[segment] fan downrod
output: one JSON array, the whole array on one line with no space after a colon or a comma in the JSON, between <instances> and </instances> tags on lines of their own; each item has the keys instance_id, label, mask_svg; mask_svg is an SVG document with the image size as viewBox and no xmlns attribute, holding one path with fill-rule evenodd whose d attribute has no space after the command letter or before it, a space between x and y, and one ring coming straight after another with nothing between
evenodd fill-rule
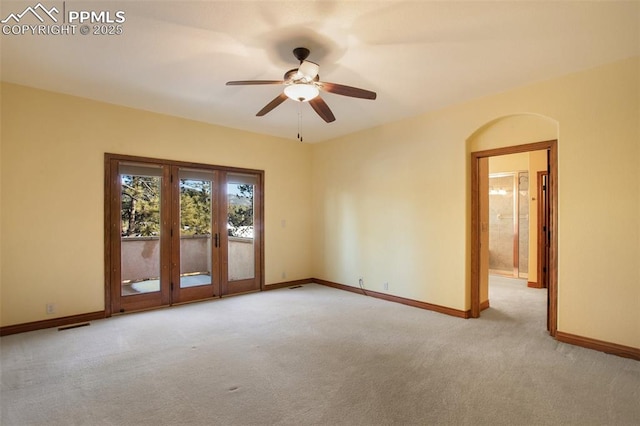
<instances>
[{"instance_id":1,"label":"fan downrod","mask_svg":"<svg viewBox=\"0 0 640 426\"><path fill-rule=\"evenodd\" d=\"M298 59L301 63L309 56L310 52L309 49L302 47L298 47L294 49L293 48L293 53L297 60Z\"/></svg>"}]
</instances>

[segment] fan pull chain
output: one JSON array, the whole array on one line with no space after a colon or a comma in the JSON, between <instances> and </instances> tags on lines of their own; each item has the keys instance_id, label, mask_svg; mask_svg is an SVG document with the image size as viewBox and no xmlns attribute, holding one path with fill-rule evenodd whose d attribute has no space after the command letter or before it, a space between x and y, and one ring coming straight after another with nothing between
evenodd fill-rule
<instances>
[{"instance_id":1,"label":"fan pull chain","mask_svg":"<svg viewBox=\"0 0 640 426\"><path fill-rule=\"evenodd\" d=\"M302 102L299 102L298 105L298 133L297 137L300 142L303 142L303 138L301 135L301 106Z\"/></svg>"}]
</instances>

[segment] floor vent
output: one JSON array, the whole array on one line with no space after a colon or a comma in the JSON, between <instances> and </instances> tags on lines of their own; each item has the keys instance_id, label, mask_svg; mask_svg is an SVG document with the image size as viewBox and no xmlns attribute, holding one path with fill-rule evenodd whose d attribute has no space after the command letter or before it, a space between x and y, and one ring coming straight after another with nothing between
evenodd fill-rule
<instances>
[{"instance_id":1,"label":"floor vent","mask_svg":"<svg viewBox=\"0 0 640 426\"><path fill-rule=\"evenodd\" d=\"M303 286L299 285L297 286L289 287L289 289L295 289L300 288Z\"/></svg>"},{"instance_id":2,"label":"floor vent","mask_svg":"<svg viewBox=\"0 0 640 426\"><path fill-rule=\"evenodd\" d=\"M84 323L72 324L71 325L63 326L58 328L58 331L63 331L76 328L87 326L88 326L91 324L88 322Z\"/></svg>"}]
</instances>

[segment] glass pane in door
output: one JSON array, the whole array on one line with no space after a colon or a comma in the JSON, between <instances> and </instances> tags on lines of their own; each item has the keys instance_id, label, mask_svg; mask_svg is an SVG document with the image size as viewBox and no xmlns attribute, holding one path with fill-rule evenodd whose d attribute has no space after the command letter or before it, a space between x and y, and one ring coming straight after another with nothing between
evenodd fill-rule
<instances>
[{"instance_id":1,"label":"glass pane in door","mask_svg":"<svg viewBox=\"0 0 640 426\"><path fill-rule=\"evenodd\" d=\"M518 201L519 205L518 210L519 211L518 224L519 233L518 268L519 278L528 278L529 258L529 176L528 172L520 172L518 176Z\"/></svg>"},{"instance_id":2,"label":"glass pane in door","mask_svg":"<svg viewBox=\"0 0 640 426\"><path fill-rule=\"evenodd\" d=\"M160 248L162 168L144 165L126 164L121 164L119 168L121 191L121 214L120 218L121 240L121 296L129 296L160 291Z\"/></svg>"},{"instance_id":3,"label":"glass pane in door","mask_svg":"<svg viewBox=\"0 0 640 426\"><path fill-rule=\"evenodd\" d=\"M509 175L497 176L492 175L489 179L489 268L491 273L495 273L512 275L514 270L514 175L509 173Z\"/></svg>"},{"instance_id":4,"label":"glass pane in door","mask_svg":"<svg viewBox=\"0 0 640 426\"><path fill-rule=\"evenodd\" d=\"M228 210L227 226L228 232L228 281L234 281L246 279L253 279L255 275L254 225L254 185L251 177L237 176L230 176L227 184Z\"/></svg>"},{"instance_id":5,"label":"glass pane in door","mask_svg":"<svg viewBox=\"0 0 640 426\"><path fill-rule=\"evenodd\" d=\"M180 288L194 287L212 284L212 202L213 172L194 170L180 169Z\"/></svg>"}]
</instances>

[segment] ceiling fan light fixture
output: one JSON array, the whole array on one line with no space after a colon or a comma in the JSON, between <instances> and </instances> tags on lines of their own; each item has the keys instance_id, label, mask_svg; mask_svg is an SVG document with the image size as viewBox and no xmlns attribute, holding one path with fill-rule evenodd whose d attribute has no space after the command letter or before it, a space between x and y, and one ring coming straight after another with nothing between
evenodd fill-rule
<instances>
[{"instance_id":1,"label":"ceiling fan light fixture","mask_svg":"<svg viewBox=\"0 0 640 426\"><path fill-rule=\"evenodd\" d=\"M311 81L318 75L319 69L319 65L315 63L308 61L303 61L299 67L298 72L299 76L307 81Z\"/></svg>"},{"instance_id":2,"label":"ceiling fan light fixture","mask_svg":"<svg viewBox=\"0 0 640 426\"><path fill-rule=\"evenodd\" d=\"M306 102L311 100L319 95L319 89L313 84L306 84L297 83L288 85L284 88L284 92L286 96L295 101L302 102Z\"/></svg>"}]
</instances>

